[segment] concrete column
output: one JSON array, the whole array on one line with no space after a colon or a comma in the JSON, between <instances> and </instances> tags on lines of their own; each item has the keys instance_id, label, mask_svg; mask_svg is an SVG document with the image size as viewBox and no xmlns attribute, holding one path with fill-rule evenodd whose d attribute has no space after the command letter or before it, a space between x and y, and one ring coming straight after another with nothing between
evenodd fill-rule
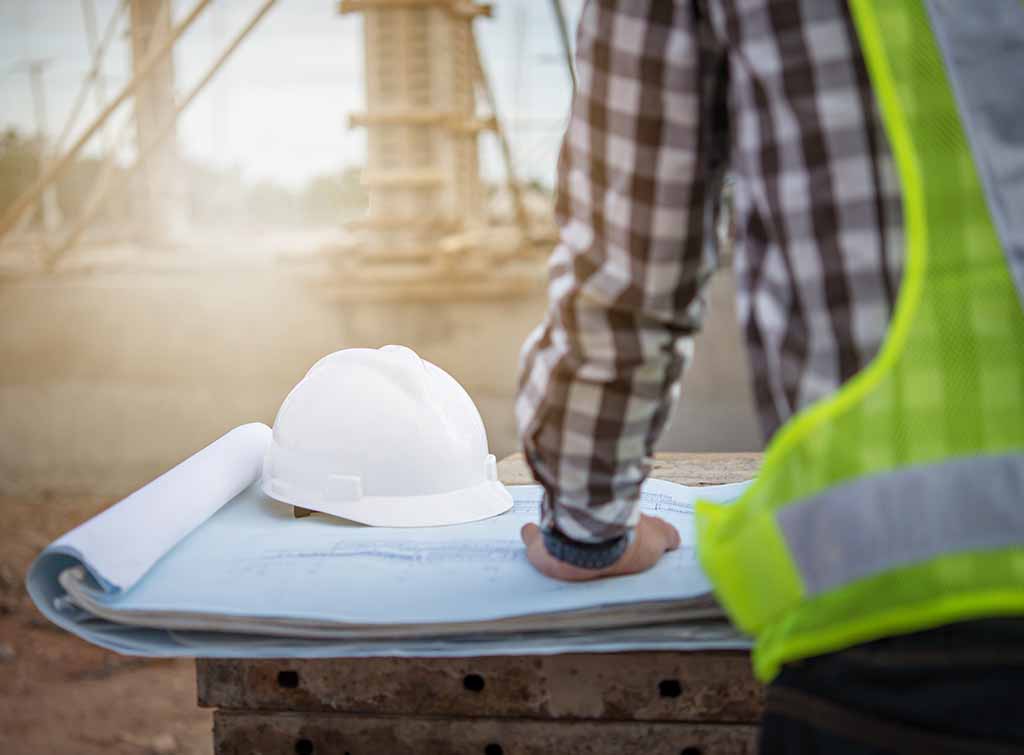
<instances>
[{"instance_id":1,"label":"concrete column","mask_svg":"<svg viewBox=\"0 0 1024 755\"><path fill-rule=\"evenodd\" d=\"M187 224L187 201L184 171L178 155L176 125L162 143L139 167L136 217L144 239L156 241L173 240L185 231ZM134 99L137 142L140 149L158 137L173 116L175 104L173 56L168 55L138 89ZM130 0L131 41L133 68L138 70L154 40L158 44L171 33L171 0Z\"/></svg>"},{"instance_id":2,"label":"concrete column","mask_svg":"<svg viewBox=\"0 0 1024 755\"><path fill-rule=\"evenodd\" d=\"M478 133L482 126L477 120L471 29L473 18L489 11L487 7L462 0L435 0L406 5L379 0L347 0L341 3L342 12L362 12L364 21L366 112L353 115L351 123L368 129L368 158L363 180L369 195L369 216L354 225L363 227L365 249L385 257L430 257L437 254L441 239L482 226L484 207L478 161Z\"/></svg>"},{"instance_id":3,"label":"concrete column","mask_svg":"<svg viewBox=\"0 0 1024 755\"><path fill-rule=\"evenodd\" d=\"M48 163L52 156L48 135L48 121L44 80L44 70L49 61L43 60L34 60L29 62L29 72L32 88L37 134L40 152L39 156L41 170ZM58 201L56 185L50 185L42 195L42 213L44 229L48 233L54 233L62 223L62 217Z\"/></svg>"}]
</instances>

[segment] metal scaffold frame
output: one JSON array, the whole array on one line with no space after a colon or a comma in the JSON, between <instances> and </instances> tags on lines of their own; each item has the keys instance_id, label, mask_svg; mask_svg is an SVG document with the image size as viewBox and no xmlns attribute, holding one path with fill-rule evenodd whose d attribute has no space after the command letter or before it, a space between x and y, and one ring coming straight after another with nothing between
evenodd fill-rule
<instances>
[{"instance_id":1,"label":"metal scaffold frame","mask_svg":"<svg viewBox=\"0 0 1024 755\"><path fill-rule=\"evenodd\" d=\"M84 148L104 127L121 106L138 93L155 71L170 58L175 43L196 21L213 0L198 0L188 14L165 34L155 33L149 36L144 55L138 60L132 77L86 127L68 149L46 164L37 179L8 209L0 219L0 239L20 226L29 211L58 180L65 175ZM203 90L244 40L278 0L264 0L258 9L184 96L174 104L172 112L148 126L149 138L138 146L135 167L145 163L175 131L177 119ZM83 210L61 242L46 254L45 267L51 269L62 255L78 241L85 230L99 214L113 187L110 180L114 172L116 148L128 134L126 127L116 135L104 158L100 174ZM76 99L69 118L58 141L58 148L70 136L90 86L95 86L104 54L113 36L117 18L129 3L125 0L118 8L93 56L93 64Z\"/></svg>"},{"instance_id":2,"label":"metal scaffold frame","mask_svg":"<svg viewBox=\"0 0 1024 755\"><path fill-rule=\"evenodd\" d=\"M491 16L491 6L460 0L342 0L340 12L363 14L367 111L350 115L350 126L367 128L368 158L363 180L369 194L368 215L350 226L362 232L356 256L366 263L417 262L424 266L447 268L468 248L488 253L487 212L479 167L478 138L483 131L495 133L504 164L507 188L513 207L516 236L511 257L523 251L530 238L529 217L513 164L509 142L498 118L495 98L483 66L472 25L475 18Z\"/></svg>"},{"instance_id":3,"label":"metal scaffold frame","mask_svg":"<svg viewBox=\"0 0 1024 755\"><path fill-rule=\"evenodd\" d=\"M339 11L363 14L367 110L350 115L350 126L368 129L368 157L363 180L370 201L367 216L347 224L358 241L344 244L324 260L330 267L346 270L346 280L402 289L450 280L455 284L494 286L506 273L521 282L535 279L536 251L547 251L553 239L549 222L531 222L513 163L512 152L476 40L472 21L493 15L491 6L471 0L340 0ZM0 217L0 238L26 225L32 208L54 189L89 143L102 135L100 168L80 211L58 238L48 233L43 243L42 268L51 272L98 218L113 195L123 194L154 157L158 163L176 134L178 119L278 0L265 0L198 79L180 98L174 98L171 58L175 44L194 24L213 0L198 0L178 22L172 24L167 0L121 0L98 36L91 0L82 0L92 60L67 119L36 180ZM479 134L494 133L504 163L505 187L514 217L497 223L488 215L487 190L480 176ZM102 99L102 61L127 11L131 11L133 74L108 102ZM90 91L97 97L97 114L72 138ZM135 162L124 170L116 158L135 132ZM111 131L112 120L128 101L134 101L134 118L125 118ZM146 109L155 92L159 103Z\"/></svg>"}]
</instances>

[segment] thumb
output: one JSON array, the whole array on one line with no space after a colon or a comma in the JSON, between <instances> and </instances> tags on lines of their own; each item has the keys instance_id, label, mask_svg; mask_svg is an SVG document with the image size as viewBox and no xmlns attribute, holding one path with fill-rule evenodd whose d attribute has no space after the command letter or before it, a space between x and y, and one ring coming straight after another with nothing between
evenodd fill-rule
<instances>
[{"instance_id":1,"label":"thumb","mask_svg":"<svg viewBox=\"0 0 1024 755\"><path fill-rule=\"evenodd\" d=\"M681 545L681 539L679 534L675 527L665 520L658 517L650 517L645 515L644 519L661 550L667 551L676 550Z\"/></svg>"},{"instance_id":2,"label":"thumb","mask_svg":"<svg viewBox=\"0 0 1024 755\"><path fill-rule=\"evenodd\" d=\"M522 540L527 547L531 546L540 536L540 529L535 523L528 523L522 527L520 532Z\"/></svg>"}]
</instances>

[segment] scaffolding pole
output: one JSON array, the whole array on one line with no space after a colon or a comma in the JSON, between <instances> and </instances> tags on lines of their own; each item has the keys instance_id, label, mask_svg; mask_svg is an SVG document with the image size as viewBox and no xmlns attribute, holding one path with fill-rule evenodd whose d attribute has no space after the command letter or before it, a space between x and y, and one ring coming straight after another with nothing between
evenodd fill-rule
<instances>
[{"instance_id":1,"label":"scaffolding pole","mask_svg":"<svg viewBox=\"0 0 1024 755\"><path fill-rule=\"evenodd\" d=\"M97 37L94 0L81 0L84 28L92 62L67 118L61 135L57 142L56 152L60 153L74 128L87 97L89 90L93 90L97 113L103 109L106 96L103 72L103 63L107 50L116 37L117 23L120 19L129 0L121 0L112 12L101 37ZM101 142L104 141L105 128L100 134Z\"/></svg>"},{"instance_id":2,"label":"scaffolding pole","mask_svg":"<svg viewBox=\"0 0 1024 755\"><path fill-rule=\"evenodd\" d=\"M559 34L561 45L574 92L577 87L577 82L572 49L567 21L561 0L551 0L551 4L553 9Z\"/></svg>"},{"instance_id":3,"label":"scaffolding pole","mask_svg":"<svg viewBox=\"0 0 1024 755\"><path fill-rule=\"evenodd\" d=\"M44 76L46 67L52 61L43 59L27 61L27 69L30 81L39 154L40 173L45 169L51 149L48 145L48 116ZM54 233L61 224L61 213L55 186L50 185L42 194L42 208L43 228L48 233Z\"/></svg>"},{"instance_id":4,"label":"scaffolding pole","mask_svg":"<svg viewBox=\"0 0 1024 755\"><path fill-rule=\"evenodd\" d=\"M187 225L185 180L180 163L175 125L170 133L151 154L141 161L136 172L133 211L135 226L142 236L154 240L166 240L178 237ZM168 54L138 88L133 99L136 145L146 145L169 118L175 107L174 79L175 75L173 56ZM141 65L154 41L166 37L171 27L171 4L166 0L129 0L130 35L133 66Z\"/></svg>"},{"instance_id":5,"label":"scaffolding pole","mask_svg":"<svg viewBox=\"0 0 1024 755\"><path fill-rule=\"evenodd\" d=\"M505 131L499 119L495 97L483 65L474 33L471 38L474 73L478 84L483 93L492 118L492 124L493 130L498 140L504 163L507 187L512 200L517 222L525 238L529 235L530 226L529 217L523 198L521 188L514 168L511 148Z\"/></svg>"},{"instance_id":6,"label":"scaffolding pole","mask_svg":"<svg viewBox=\"0 0 1024 755\"><path fill-rule=\"evenodd\" d=\"M161 145L161 142L174 132L177 119L203 90L242 42L275 4L278 0L265 0L261 7L237 34L211 65L203 76L176 106L172 114L165 120L147 143L139 146L139 152L134 168L136 168ZM86 229L100 212L110 190L109 178L112 173L112 160L97 185L97 190L61 245L54 250L47 259L46 268L52 270L62 255L75 245Z\"/></svg>"}]
</instances>

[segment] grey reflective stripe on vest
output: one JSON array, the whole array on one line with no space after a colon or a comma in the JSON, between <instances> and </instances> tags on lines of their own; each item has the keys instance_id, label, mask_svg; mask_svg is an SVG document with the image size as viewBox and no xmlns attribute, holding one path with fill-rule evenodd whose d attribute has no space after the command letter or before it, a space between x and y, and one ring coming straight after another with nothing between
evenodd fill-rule
<instances>
[{"instance_id":1,"label":"grey reflective stripe on vest","mask_svg":"<svg viewBox=\"0 0 1024 755\"><path fill-rule=\"evenodd\" d=\"M985 0L979 3L960 0L928 0L927 5L933 28L958 105L960 114L985 191L988 206L1003 246L1022 306L1024 302L1024 2L1020 0Z\"/></svg>"},{"instance_id":2,"label":"grey reflective stripe on vest","mask_svg":"<svg viewBox=\"0 0 1024 755\"><path fill-rule=\"evenodd\" d=\"M836 486L812 498L781 508L775 516L810 596L887 570L916 563L947 553L1024 546L1024 454L974 457L906 468Z\"/></svg>"}]
</instances>

